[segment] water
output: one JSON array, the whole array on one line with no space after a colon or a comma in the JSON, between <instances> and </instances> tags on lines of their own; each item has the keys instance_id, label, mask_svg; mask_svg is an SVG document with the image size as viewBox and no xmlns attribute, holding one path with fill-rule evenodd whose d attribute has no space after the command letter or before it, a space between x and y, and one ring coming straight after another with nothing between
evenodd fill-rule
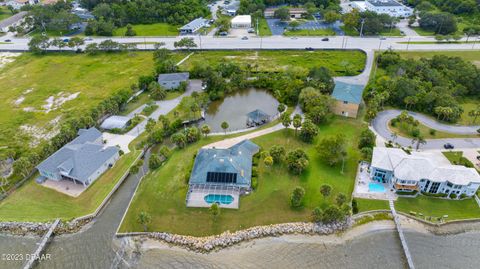
<instances>
[{"instance_id":1,"label":"water","mask_svg":"<svg viewBox=\"0 0 480 269\"><path fill-rule=\"evenodd\" d=\"M210 204L215 202L216 203L226 204L230 204L233 202L234 198L230 195L212 194L210 194L204 197L205 202L209 203Z\"/></svg>"},{"instance_id":2,"label":"water","mask_svg":"<svg viewBox=\"0 0 480 269\"><path fill-rule=\"evenodd\" d=\"M378 183L369 183L369 192L372 192L381 193L385 192L385 189L383 185Z\"/></svg>"},{"instance_id":3,"label":"water","mask_svg":"<svg viewBox=\"0 0 480 269\"><path fill-rule=\"evenodd\" d=\"M252 89L242 90L226 96L224 99L211 102L205 112L205 122L201 122L209 125L213 132L222 132L221 123L225 121L229 124L228 130L233 131L247 128L246 123L247 118L246 114L256 109L260 109L272 117L277 113L277 109L279 102L270 94L265 90L250 88Z\"/></svg>"}]
</instances>

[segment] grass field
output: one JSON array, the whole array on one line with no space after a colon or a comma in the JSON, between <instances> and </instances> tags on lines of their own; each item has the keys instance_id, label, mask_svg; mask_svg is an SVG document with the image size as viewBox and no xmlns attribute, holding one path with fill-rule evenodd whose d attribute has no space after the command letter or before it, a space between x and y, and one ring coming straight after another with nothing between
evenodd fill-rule
<instances>
[{"instance_id":1,"label":"grass field","mask_svg":"<svg viewBox=\"0 0 480 269\"><path fill-rule=\"evenodd\" d=\"M384 209L389 210L389 206L388 201L384 200L372 200L368 199L354 198L357 202L357 204L359 212L362 212L374 210L379 210Z\"/></svg>"},{"instance_id":2,"label":"grass field","mask_svg":"<svg viewBox=\"0 0 480 269\"><path fill-rule=\"evenodd\" d=\"M466 219L473 218L480 218L480 208L474 199L458 200L438 199L440 198L429 197L421 195L415 198L408 198L400 197L395 203L396 210L407 214L411 211L418 213L422 213L425 217L442 217L444 214L449 216L446 220Z\"/></svg>"},{"instance_id":3,"label":"grass field","mask_svg":"<svg viewBox=\"0 0 480 269\"><path fill-rule=\"evenodd\" d=\"M259 36L271 36L272 34L270 29L265 18L261 18L260 20L259 18L258 32L259 30Z\"/></svg>"},{"instance_id":4,"label":"grass field","mask_svg":"<svg viewBox=\"0 0 480 269\"><path fill-rule=\"evenodd\" d=\"M165 23L156 23L154 24L144 24L132 25L133 30L135 31L137 36L179 36L179 30L177 29L181 26L172 25ZM118 28L114 30L114 36L125 36L126 27L122 27Z\"/></svg>"},{"instance_id":5,"label":"grass field","mask_svg":"<svg viewBox=\"0 0 480 269\"><path fill-rule=\"evenodd\" d=\"M476 138L479 136L477 135L462 135L445 132L435 130L435 132L431 133L431 128L430 128L426 126L421 123L419 123L419 124L416 128L420 129L420 135L425 139L431 139L452 138ZM400 124L394 128L390 123L388 127L392 132L394 132L401 136L409 138L414 138L409 130L400 127Z\"/></svg>"},{"instance_id":6,"label":"grass field","mask_svg":"<svg viewBox=\"0 0 480 269\"><path fill-rule=\"evenodd\" d=\"M214 222L211 215L206 208L186 208L185 203L188 175L187 170L193 161L194 155L201 146L213 142L214 137L209 137L182 150L175 151L165 165L146 177L141 184L128 211L127 215L121 227L121 231L141 231L142 227L136 221L139 212L146 211L152 216L152 221L149 227L149 231L162 231L200 236L205 235L217 234L227 230L233 231L253 226L294 221L308 221L313 208L317 206L324 207L332 202L337 193L341 192L349 196L353 189L354 179L358 158L356 147L357 136L360 122L352 120L337 119L327 125L320 127L320 137L344 132L348 139L348 158L344 175L340 174L340 166L331 167L324 164L319 160L313 144L305 144L299 141L292 130L281 130L252 140L265 149L269 149L273 145L284 145L288 150L300 147L306 151L310 159L309 168L300 176L292 176L282 165L266 168L261 161L259 167L258 189L251 194L241 198L239 210L231 210L223 209L218 219ZM296 210L290 209L289 200L292 189L298 185L304 187L306 191L303 208ZM326 199L321 196L319 189L322 184L330 184L333 188L332 195Z\"/></svg>"},{"instance_id":7,"label":"grass field","mask_svg":"<svg viewBox=\"0 0 480 269\"><path fill-rule=\"evenodd\" d=\"M101 54L94 56L79 54L62 53L37 56L27 53L20 56L13 62L7 65L1 70L0 79L0 93L3 97L0 101L0 149L4 146L13 146L18 143L27 145L34 140L30 132L21 132L22 125L34 128L36 134L48 133L59 125L55 120L60 116L60 121L86 110L94 106L117 90L130 87L131 83L136 83L140 75L150 74L153 67L152 53L146 52L137 52L133 55L128 53L122 54ZM58 103L47 113L44 107L49 97L57 99ZM58 99L75 93L79 93L77 97L62 104Z\"/></svg>"},{"instance_id":8,"label":"grass field","mask_svg":"<svg viewBox=\"0 0 480 269\"><path fill-rule=\"evenodd\" d=\"M0 21L8 18L12 16L13 14L10 12L6 6L0 6Z\"/></svg>"},{"instance_id":9,"label":"grass field","mask_svg":"<svg viewBox=\"0 0 480 269\"><path fill-rule=\"evenodd\" d=\"M478 51L407 51L398 51L398 52L402 57L407 58L418 59L423 57L424 58L431 58L435 55L443 55L451 57L458 57L471 61L478 66L480 66L480 50L476 50Z\"/></svg>"},{"instance_id":10,"label":"grass field","mask_svg":"<svg viewBox=\"0 0 480 269\"><path fill-rule=\"evenodd\" d=\"M306 29L288 30L284 32L284 35L287 36L335 36L336 34L332 29L328 28L324 29L314 29L316 30Z\"/></svg>"},{"instance_id":11,"label":"grass field","mask_svg":"<svg viewBox=\"0 0 480 269\"><path fill-rule=\"evenodd\" d=\"M109 170L99 178L83 193L79 196L74 198L45 187L38 185L34 179L30 180L0 203L0 221L22 221L43 222L52 220L56 218L60 218L64 220L68 220L88 214L93 213L107 195L125 172L127 172L130 166L140 153L139 151L134 151L123 156L117 162L113 168Z\"/></svg>"},{"instance_id":12,"label":"grass field","mask_svg":"<svg viewBox=\"0 0 480 269\"><path fill-rule=\"evenodd\" d=\"M463 156L463 152L461 151L446 151L441 153L443 153L443 154L450 162L451 163L455 165L461 165L469 167L474 167L474 164L468 159L464 157Z\"/></svg>"},{"instance_id":13,"label":"grass field","mask_svg":"<svg viewBox=\"0 0 480 269\"><path fill-rule=\"evenodd\" d=\"M476 109L480 104L480 98L477 99L465 100L461 102L461 105L464 111L459 121L458 120L458 124L465 125L480 125L480 117L477 118L475 122L473 122L474 118L468 116L469 111ZM480 69L480 60L478 62L477 60L477 65Z\"/></svg>"},{"instance_id":14,"label":"grass field","mask_svg":"<svg viewBox=\"0 0 480 269\"><path fill-rule=\"evenodd\" d=\"M332 51L318 50L314 51L294 50L268 50L256 51L252 50L244 51L235 51L206 51L193 54L189 59L180 65L180 69L189 70L194 63L205 63L212 66L218 65L223 60L237 63L246 66L247 64L258 65L258 71L270 72L283 70L288 66L298 66L306 68L310 68L318 66L323 66L329 68L338 75L342 75L346 68L341 64L347 64L352 65L352 70L355 70L355 74L359 74L364 68L366 59L366 55L360 51Z\"/></svg>"}]
</instances>

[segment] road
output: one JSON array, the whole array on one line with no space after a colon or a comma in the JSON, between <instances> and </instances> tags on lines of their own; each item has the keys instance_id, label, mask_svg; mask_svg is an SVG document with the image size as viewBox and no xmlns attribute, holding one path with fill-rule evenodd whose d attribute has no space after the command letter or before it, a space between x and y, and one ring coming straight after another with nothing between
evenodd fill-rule
<instances>
[{"instance_id":1,"label":"road","mask_svg":"<svg viewBox=\"0 0 480 269\"><path fill-rule=\"evenodd\" d=\"M433 42L436 40L432 37L393 37L382 40L377 37L354 37L342 36L330 37L328 41L321 41L322 37L291 38L282 36L260 37L253 37L246 40L231 37L193 36L194 39L198 46L198 49L302 49L309 47L320 49L359 49L367 51L378 50L384 50L390 48L397 50L465 50L480 49L480 44L475 43L463 44L412 44L415 42ZM173 43L184 37L95 37L85 43L97 43L109 39L122 43L136 43L141 44L145 42L148 44L137 47L141 50L154 48L152 42L164 42L167 49L175 49ZM4 44L0 44L0 50L7 51L23 51L28 50L29 38L11 38L11 43ZM398 42L406 42L410 39L410 44L404 44Z\"/></svg>"},{"instance_id":2,"label":"road","mask_svg":"<svg viewBox=\"0 0 480 269\"><path fill-rule=\"evenodd\" d=\"M455 146L455 148L467 149L472 148L480 148L480 138L447 138L445 139L426 139L427 143L419 148L424 149L443 149L443 145L446 143L450 143ZM372 121L372 126L376 133L382 137L387 141L392 140L392 133L388 127L388 122L400 114L402 110L386 110L379 113L376 118ZM461 134L468 134L468 130L472 128L477 128L479 127L457 126L452 126L439 123L431 119L424 115L417 113L409 112L413 117L422 123L433 129L438 129L440 131L444 131ZM399 136L393 141L405 147L412 146L412 139L400 136Z\"/></svg>"}]
</instances>

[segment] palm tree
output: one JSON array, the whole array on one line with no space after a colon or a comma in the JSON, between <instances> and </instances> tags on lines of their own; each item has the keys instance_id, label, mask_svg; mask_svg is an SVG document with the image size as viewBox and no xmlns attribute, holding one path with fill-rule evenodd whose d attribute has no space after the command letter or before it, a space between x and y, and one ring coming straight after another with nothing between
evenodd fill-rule
<instances>
[{"instance_id":1,"label":"palm tree","mask_svg":"<svg viewBox=\"0 0 480 269\"><path fill-rule=\"evenodd\" d=\"M138 217L137 222L143 226L145 233L147 230L147 226L151 221L151 217L147 212L143 211L141 211Z\"/></svg>"},{"instance_id":2,"label":"palm tree","mask_svg":"<svg viewBox=\"0 0 480 269\"><path fill-rule=\"evenodd\" d=\"M424 145L428 142L421 136L419 136L412 139L412 145L416 143L416 151L417 149L417 152L420 147L420 145Z\"/></svg>"},{"instance_id":3,"label":"palm tree","mask_svg":"<svg viewBox=\"0 0 480 269\"><path fill-rule=\"evenodd\" d=\"M202 125L201 130L201 131L204 135L206 138L207 136L211 131L211 129L209 125L206 124Z\"/></svg>"}]
</instances>

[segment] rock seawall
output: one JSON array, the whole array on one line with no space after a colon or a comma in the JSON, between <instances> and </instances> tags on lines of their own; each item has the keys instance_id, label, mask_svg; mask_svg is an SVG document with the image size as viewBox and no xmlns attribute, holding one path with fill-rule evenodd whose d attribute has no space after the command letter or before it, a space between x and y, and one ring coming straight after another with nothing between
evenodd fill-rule
<instances>
[{"instance_id":1,"label":"rock seawall","mask_svg":"<svg viewBox=\"0 0 480 269\"><path fill-rule=\"evenodd\" d=\"M14 235L22 235L20 236L32 235L43 236L48 230L53 222L40 223L30 222L0 222L0 233L6 233ZM55 234L66 234L75 233L79 231L94 218L93 217L88 219L84 219L80 221L60 222L60 223L55 230Z\"/></svg>"},{"instance_id":2,"label":"rock seawall","mask_svg":"<svg viewBox=\"0 0 480 269\"><path fill-rule=\"evenodd\" d=\"M219 235L203 237L198 237L172 234L170 233L156 232L148 233L147 237L165 242L177 246L183 247L193 251L202 252L206 252L227 247L242 242L265 237L285 235L288 234L301 234L322 235L331 234L336 232L345 230L351 226L351 221L349 218L347 221L328 224L302 222L292 223L275 224L263 226L259 226L237 231L232 233L227 231Z\"/></svg>"}]
</instances>

